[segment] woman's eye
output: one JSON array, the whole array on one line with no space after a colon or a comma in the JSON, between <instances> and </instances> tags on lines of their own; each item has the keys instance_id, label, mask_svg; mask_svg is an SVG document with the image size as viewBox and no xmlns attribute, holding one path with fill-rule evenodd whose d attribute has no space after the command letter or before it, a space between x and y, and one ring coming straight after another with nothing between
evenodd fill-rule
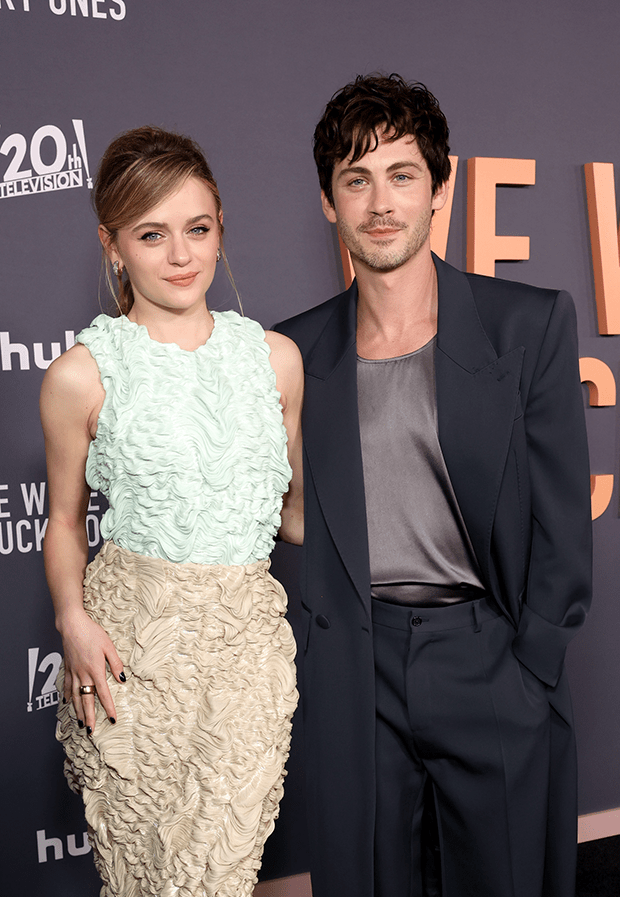
<instances>
[{"instance_id":1,"label":"woman's eye","mask_svg":"<svg viewBox=\"0 0 620 897\"><path fill-rule=\"evenodd\" d=\"M198 225L198 226L193 227L190 232L190 233L199 235L208 233L210 229L206 226L202 225Z\"/></svg>"},{"instance_id":2,"label":"woman's eye","mask_svg":"<svg viewBox=\"0 0 620 897\"><path fill-rule=\"evenodd\" d=\"M161 235L157 232L147 232L140 237L140 240L147 242L153 242L157 240Z\"/></svg>"}]
</instances>

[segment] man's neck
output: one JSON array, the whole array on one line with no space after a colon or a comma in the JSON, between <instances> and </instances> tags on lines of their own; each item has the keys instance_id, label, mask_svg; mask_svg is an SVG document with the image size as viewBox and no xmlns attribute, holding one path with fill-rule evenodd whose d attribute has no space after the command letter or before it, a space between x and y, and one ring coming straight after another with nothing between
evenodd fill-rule
<instances>
[{"instance_id":1,"label":"man's neck","mask_svg":"<svg viewBox=\"0 0 620 897\"><path fill-rule=\"evenodd\" d=\"M378 272L354 262L358 286L357 335L358 354L362 357L371 359L394 357L411 353L429 342L437 331L437 280L435 267L429 250L418 254L400 267L390 272Z\"/></svg>"}]
</instances>

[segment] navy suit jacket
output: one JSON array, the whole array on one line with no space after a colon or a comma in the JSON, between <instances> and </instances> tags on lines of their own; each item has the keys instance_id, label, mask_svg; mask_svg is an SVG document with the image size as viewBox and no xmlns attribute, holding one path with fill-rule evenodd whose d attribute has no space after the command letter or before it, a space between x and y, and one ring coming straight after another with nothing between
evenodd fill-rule
<instances>
[{"instance_id":1,"label":"navy suit jacket","mask_svg":"<svg viewBox=\"0 0 620 897\"><path fill-rule=\"evenodd\" d=\"M486 586L515 629L513 649L519 661L548 686L551 704L570 723L570 704L562 675L565 647L584 621L591 591L591 523L588 455L579 375L574 307L568 294L460 272L434 256L438 280L438 325L435 364L438 434L446 465ZM305 651L302 695L305 723L313 881L319 895L372 894L372 836L374 813L374 673L370 627L370 570L357 401L356 282L348 291L275 327L296 341L304 360L306 379L303 419L306 524L302 566L302 595L306 623L301 650Z\"/></svg>"}]
</instances>

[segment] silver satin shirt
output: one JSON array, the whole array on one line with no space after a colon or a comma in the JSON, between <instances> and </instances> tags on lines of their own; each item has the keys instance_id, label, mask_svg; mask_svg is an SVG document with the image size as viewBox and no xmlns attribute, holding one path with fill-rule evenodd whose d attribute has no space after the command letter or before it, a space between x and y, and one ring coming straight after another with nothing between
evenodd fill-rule
<instances>
[{"instance_id":1,"label":"silver satin shirt","mask_svg":"<svg viewBox=\"0 0 620 897\"><path fill-rule=\"evenodd\" d=\"M372 596L402 604L449 604L472 598L471 589L483 589L474 555L449 477L438 440L434 366L435 342L434 338L427 345L408 355L378 360L358 359L357 371L359 417L368 526ZM444 587L446 595L437 595Z\"/></svg>"}]
</instances>

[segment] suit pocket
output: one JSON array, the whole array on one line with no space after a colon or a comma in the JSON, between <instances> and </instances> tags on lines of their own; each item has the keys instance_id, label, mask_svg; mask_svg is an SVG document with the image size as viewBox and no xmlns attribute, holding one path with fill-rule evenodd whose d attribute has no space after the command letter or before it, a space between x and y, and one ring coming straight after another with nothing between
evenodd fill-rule
<instances>
[{"instance_id":1,"label":"suit pocket","mask_svg":"<svg viewBox=\"0 0 620 897\"><path fill-rule=\"evenodd\" d=\"M538 705L542 702L548 706L549 702L549 690L548 686L526 667L517 660L518 665L525 694L529 702L534 706Z\"/></svg>"},{"instance_id":2,"label":"suit pocket","mask_svg":"<svg viewBox=\"0 0 620 897\"><path fill-rule=\"evenodd\" d=\"M568 680L568 676L565 669L563 669L557 684L554 688L548 687L548 696L549 702L554 711L560 716L569 727L573 727L573 718L572 703Z\"/></svg>"}]
</instances>

